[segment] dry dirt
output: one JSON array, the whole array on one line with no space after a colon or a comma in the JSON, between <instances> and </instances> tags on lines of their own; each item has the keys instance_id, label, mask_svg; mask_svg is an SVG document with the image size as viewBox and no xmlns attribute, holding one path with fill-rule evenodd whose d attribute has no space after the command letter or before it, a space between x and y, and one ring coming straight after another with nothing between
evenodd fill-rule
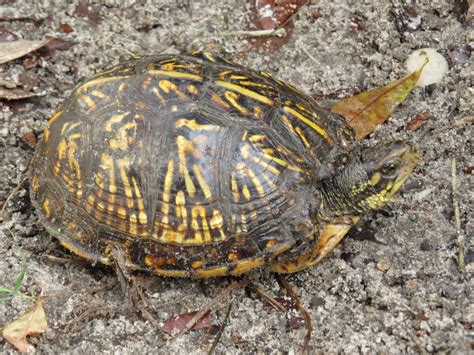
<instances>
[{"instance_id":1,"label":"dry dirt","mask_svg":"<svg viewBox=\"0 0 474 355\"><path fill-rule=\"evenodd\" d=\"M401 5L399 1L319 0L305 7L294 19L295 28L292 39L275 53L259 53L249 48L247 40L230 35L235 32L253 28L249 24L250 5L243 1L160 1L123 6L109 5L90 10L72 5L45 5L37 1L0 1L0 27L23 39L38 40L48 35L74 43L71 48L44 54L35 64L34 57L28 56L0 66L0 76L27 83L43 97L15 102L0 101L0 207L11 192L25 177L33 149L30 142L41 135L48 118L79 81L134 54L176 53L198 49L207 49L238 60L244 65L264 70L312 94L336 99L386 84L404 75L404 60L416 48L434 47L449 60L450 69L442 83L415 90L386 123L377 129L365 143L407 138L418 146L422 159L405 189L391 206L391 211L367 215L335 252L317 267L289 277L311 317L314 328L309 346L310 353L472 353L474 345L473 267L473 170L472 123L455 125L456 120L473 114L473 62L469 52L474 42L473 28L463 21L454 0L417 1L413 6L422 22L418 27L416 17L408 28L399 28L393 10ZM65 250L43 230L30 203L26 183L12 196L0 226L0 285L11 286L20 272L22 255L28 267L21 292L41 291L48 294L45 305L49 328L44 335L31 339L32 350L41 353L195 353L208 351L217 328L194 330L177 339L165 339L155 327L129 310L113 272L103 267L84 264ZM211 318L217 327L224 319L228 304L233 303L230 315L216 350L220 353L298 353L306 331L297 319L298 311L287 314L268 307L262 297L241 289L222 302ZM142 275L146 282L145 292L160 321L206 304L230 283L229 279L198 281L169 279ZM0 302L0 325L13 320L32 306L32 302L17 295L12 301ZM263 272L252 276L261 287L279 298L284 295L274 276ZM456 160L457 192L460 214L460 231L456 232L453 198L451 165ZM414 132L407 129L408 122L424 111L430 112L427 122ZM458 234L464 236L466 266L462 273L458 266ZM0 339L0 353L16 353L9 344ZM3 21L18 16L26 19Z\"/></svg>"}]
</instances>

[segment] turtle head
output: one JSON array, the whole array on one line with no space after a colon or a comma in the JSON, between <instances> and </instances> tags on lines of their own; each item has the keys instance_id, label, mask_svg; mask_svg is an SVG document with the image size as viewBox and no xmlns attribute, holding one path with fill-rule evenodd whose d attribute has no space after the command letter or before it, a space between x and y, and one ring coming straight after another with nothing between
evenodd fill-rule
<instances>
[{"instance_id":1,"label":"turtle head","mask_svg":"<svg viewBox=\"0 0 474 355\"><path fill-rule=\"evenodd\" d=\"M352 152L348 163L337 176L322 182L322 211L324 216L360 215L371 210L377 210L389 202L404 183L411 173L419 158L417 151L411 143L399 141L385 143Z\"/></svg>"},{"instance_id":2,"label":"turtle head","mask_svg":"<svg viewBox=\"0 0 474 355\"><path fill-rule=\"evenodd\" d=\"M359 204L369 210L375 210L380 208L392 199L396 193L404 183L411 173L419 158L418 154L415 148L412 144L407 142L396 141L388 144L382 144L362 150L360 157L360 163L367 176L366 181L361 184L356 183L354 188L363 190L354 197L359 197Z\"/></svg>"}]
</instances>

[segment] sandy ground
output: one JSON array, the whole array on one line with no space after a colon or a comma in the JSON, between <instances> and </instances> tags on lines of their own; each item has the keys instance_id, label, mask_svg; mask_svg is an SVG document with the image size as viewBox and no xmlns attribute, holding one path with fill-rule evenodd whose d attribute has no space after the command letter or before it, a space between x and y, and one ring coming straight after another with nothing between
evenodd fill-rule
<instances>
[{"instance_id":1,"label":"sandy ground","mask_svg":"<svg viewBox=\"0 0 474 355\"><path fill-rule=\"evenodd\" d=\"M3 21L0 27L24 39L37 40L49 35L74 43L72 47L42 58L35 64L30 56L0 66L0 73L14 81L28 81L34 92L46 93L43 97L17 102L0 102L0 206L11 191L24 178L33 149L28 142L41 135L48 118L78 81L135 53L147 54L207 49L238 60L243 64L267 71L309 93L336 99L386 84L404 75L404 60L416 48L433 47L449 59L450 70L441 84L416 89L390 119L366 140L367 144L390 139L408 139L419 147L422 158L406 188L392 205L392 212L369 214L333 254L317 267L289 277L311 317L314 329L309 349L311 353L468 353L474 351L473 248L471 236L473 231L472 124L453 126L454 121L473 113L473 60L461 50L473 46L474 32L459 17L453 1L436 0L419 2L414 6L422 25L400 29L393 11L400 1L378 1L328 0L314 1L297 15L292 39L274 54L260 53L248 48L248 41L225 34L251 28L249 21L250 6L245 1L158 1L146 5L99 7L99 14L86 16L74 6L31 6L22 1L11 1L0 8L1 17L34 16L42 21ZM112 353L195 353L208 351L217 328L195 330L175 340L167 340L149 323L129 310L113 271L81 263L44 232L29 201L27 189L23 186L10 201L0 227L0 285L13 285L20 269L22 255L26 258L27 270L22 292L39 291L57 295L46 298L45 308L50 328L44 335L30 339L38 353ZM286 314L266 306L262 298L249 291L238 290L222 303L211 317L217 327L223 320L230 301L233 307L217 348L218 353L293 353L299 351L306 330L294 317L300 315L295 311ZM160 321L208 303L230 283L228 279L197 281L167 279L143 275L146 282L145 291ZM461 273L457 263L458 246L454 217L451 169L452 159L456 158L461 229L459 233L465 237L466 266ZM18 295L10 302L0 302L0 325L13 320L33 305ZM262 288L279 297L285 295L272 275L260 272L253 277ZM407 122L426 110L430 113L427 122L414 132L407 129ZM0 339L0 353L16 353L10 345ZM66 262L57 263L45 254Z\"/></svg>"}]
</instances>

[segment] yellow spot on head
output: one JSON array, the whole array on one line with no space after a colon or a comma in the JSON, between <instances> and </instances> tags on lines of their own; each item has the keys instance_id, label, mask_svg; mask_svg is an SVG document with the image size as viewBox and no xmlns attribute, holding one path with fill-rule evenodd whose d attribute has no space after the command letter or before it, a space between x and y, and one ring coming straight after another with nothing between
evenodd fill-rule
<instances>
[{"instance_id":1,"label":"yellow spot on head","mask_svg":"<svg viewBox=\"0 0 474 355\"><path fill-rule=\"evenodd\" d=\"M377 184L381 179L381 174L377 172L374 174L373 175L370 180L370 184L373 186L377 185Z\"/></svg>"}]
</instances>

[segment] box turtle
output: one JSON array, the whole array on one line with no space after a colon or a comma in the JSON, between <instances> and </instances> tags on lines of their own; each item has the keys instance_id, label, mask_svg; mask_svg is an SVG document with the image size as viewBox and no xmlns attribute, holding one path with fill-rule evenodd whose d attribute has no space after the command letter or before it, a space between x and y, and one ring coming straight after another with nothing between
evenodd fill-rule
<instances>
[{"instance_id":1,"label":"box turtle","mask_svg":"<svg viewBox=\"0 0 474 355\"><path fill-rule=\"evenodd\" d=\"M202 278L242 274L264 265L277 273L291 273L314 265L332 250L364 213L379 208L391 200L414 168L419 156L411 143L397 141L366 148L349 149L354 137L353 131L341 117L320 108L311 97L264 72L251 70L206 52L195 52L189 55L161 55L135 58L103 71L76 87L61 109L51 117L31 164L31 198L44 227L69 250L94 262L110 264L113 260L111 249L119 247L127 268L150 271L165 276Z\"/></svg>"}]
</instances>

